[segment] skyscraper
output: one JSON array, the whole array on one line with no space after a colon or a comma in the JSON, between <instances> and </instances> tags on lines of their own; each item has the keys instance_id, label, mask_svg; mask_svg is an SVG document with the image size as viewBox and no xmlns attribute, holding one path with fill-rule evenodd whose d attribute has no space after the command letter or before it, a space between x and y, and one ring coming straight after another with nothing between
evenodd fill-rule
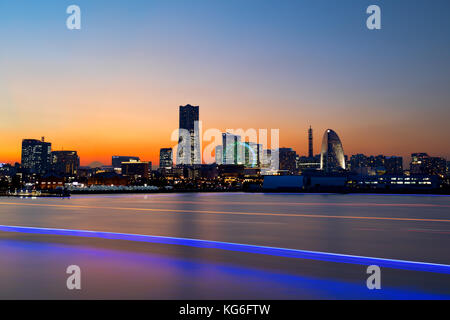
<instances>
[{"instance_id":1,"label":"skyscraper","mask_svg":"<svg viewBox=\"0 0 450 320\"><path fill-rule=\"evenodd\" d=\"M244 156L244 165L247 167L261 167L261 165L263 157L263 145L252 142L244 142L242 144Z\"/></svg>"},{"instance_id":2,"label":"skyscraper","mask_svg":"<svg viewBox=\"0 0 450 320\"><path fill-rule=\"evenodd\" d=\"M296 152L291 148L280 148L278 149L279 155L279 170L283 171L287 171L287 173L293 175L298 173L296 160L297 156Z\"/></svg>"},{"instance_id":3,"label":"skyscraper","mask_svg":"<svg viewBox=\"0 0 450 320\"><path fill-rule=\"evenodd\" d=\"M447 162L444 158L436 157L432 157L425 153L413 153L411 156L410 170L411 174L418 174L437 175L444 176L446 173Z\"/></svg>"},{"instance_id":4,"label":"skyscraper","mask_svg":"<svg viewBox=\"0 0 450 320\"><path fill-rule=\"evenodd\" d=\"M31 173L44 174L50 171L51 159L51 143L45 142L44 137L40 140L30 139L23 139L22 144L22 152L21 159L22 167L26 169Z\"/></svg>"},{"instance_id":5,"label":"skyscraper","mask_svg":"<svg viewBox=\"0 0 450 320\"><path fill-rule=\"evenodd\" d=\"M243 149L241 143L241 137L230 133L223 133L222 136L223 144L222 142L223 150L223 159L222 157L223 164L231 165L235 165L242 164L243 153Z\"/></svg>"},{"instance_id":6,"label":"skyscraper","mask_svg":"<svg viewBox=\"0 0 450 320\"><path fill-rule=\"evenodd\" d=\"M266 169L270 168L271 166L272 154L272 150L268 149L264 149L266 150L263 150L262 155L261 166Z\"/></svg>"},{"instance_id":7,"label":"skyscraper","mask_svg":"<svg viewBox=\"0 0 450 320\"><path fill-rule=\"evenodd\" d=\"M176 161L177 165L188 165L201 164L201 150L199 132L199 106L193 106L189 104L185 106L180 106L179 113L179 140Z\"/></svg>"},{"instance_id":8,"label":"skyscraper","mask_svg":"<svg viewBox=\"0 0 450 320\"><path fill-rule=\"evenodd\" d=\"M325 131L323 138L321 153L321 170L328 172L338 171L343 170L346 168L344 152L342 144L336 132L330 129Z\"/></svg>"},{"instance_id":9,"label":"skyscraper","mask_svg":"<svg viewBox=\"0 0 450 320\"><path fill-rule=\"evenodd\" d=\"M160 168L163 169L172 169L173 165L173 157L172 148L164 148L160 149Z\"/></svg>"},{"instance_id":10,"label":"skyscraper","mask_svg":"<svg viewBox=\"0 0 450 320\"><path fill-rule=\"evenodd\" d=\"M311 126L310 127L308 131L308 156L309 158L313 158L314 157L313 150L313 130Z\"/></svg>"},{"instance_id":11,"label":"skyscraper","mask_svg":"<svg viewBox=\"0 0 450 320\"><path fill-rule=\"evenodd\" d=\"M385 163L386 173L389 174L395 175L399 175L403 174L403 158L401 157L396 156L392 156L390 157L386 157L385 159Z\"/></svg>"},{"instance_id":12,"label":"skyscraper","mask_svg":"<svg viewBox=\"0 0 450 320\"><path fill-rule=\"evenodd\" d=\"M221 145L217 145L215 149L215 161L217 165L222 165L223 163L223 146Z\"/></svg>"},{"instance_id":13,"label":"skyscraper","mask_svg":"<svg viewBox=\"0 0 450 320\"><path fill-rule=\"evenodd\" d=\"M53 172L61 175L70 176L75 176L77 173L80 164L80 160L78 156L76 151L51 151L51 164Z\"/></svg>"}]
</instances>

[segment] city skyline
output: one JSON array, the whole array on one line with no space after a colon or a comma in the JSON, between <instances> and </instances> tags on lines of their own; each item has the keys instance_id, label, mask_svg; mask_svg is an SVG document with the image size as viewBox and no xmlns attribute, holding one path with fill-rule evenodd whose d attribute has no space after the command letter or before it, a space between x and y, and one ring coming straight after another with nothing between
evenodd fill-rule
<instances>
[{"instance_id":1,"label":"city skyline","mask_svg":"<svg viewBox=\"0 0 450 320\"><path fill-rule=\"evenodd\" d=\"M0 55L0 88L1 134L0 162L20 162L20 143L23 138L47 138L56 150L77 150L83 166L96 161L108 164L112 154L135 154L148 161L159 163L159 148L174 146L169 134L177 128L178 118L173 108L189 103L201 106L203 128L217 128L223 132L233 128L257 128L280 129L280 147L291 147L300 155L308 154L308 137L304 133L311 124L316 134L313 150L320 150L319 135L329 128L334 128L344 142L346 154L382 154L403 156L408 161L411 153L420 151L450 159L447 138L450 134L448 125L450 97L446 84L450 82L450 46L444 34L450 23L445 15L450 5L447 1L435 1L431 7L420 1L414 4L406 17L403 10L409 1L381 2L384 10L383 23L389 31L369 32L363 23L366 5L360 7L343 0L340 7L331 9L326 1L287 1L283 6L267 0L256 6L236 1L213 3L201 1L194 5L176 1L137 2L124 13L122 3L78 1L85 19L79 33L65 29L66 4L53 1L27 4L27 11L21 3L0 4L0 19L4 25L0 32L5 45Z\"/></svg>"},{"instance_id":2,"label":"city skyline","mask_svg":"<svg viewBox=\"0 0 450 320\"><path fill-rule=\"evenodd\" d=\"M286 151L293 152L296 156L297 167L305 159L309 159L318 158L318 164L321 170L325 170L322 166L322 156L336 147L330 147L328 140L331 134L335 140L335 144L339 145L340 153L337 157L341 164L337 166L344 170L348 169L347 164L351 162L354 157L358 158L361 156L375 159L379 157L390 158L397 158L402 159L401 164L405 168L416 160L417 155L422 155L446 161L446 158L438 155L429 154L426 152L417 152L409 153L408 157L392 154L367 154L360 152L350 154L343 151L343 144L333 129L326 129L323 135L319 140L320 144L320 152L311 154L312 149L311 147L317 139L313 137L313 129L310 125L306 133L308 138L308 150L307 154L302 154L290 147L284 146L274 149L268 146L267 152L279 150L279 152ZM167 167L169 157L173 166L191 166L195 163L180 163L172 152L178 146L170 147L160 147L158 150L158 162L148 161L144 161L138 156L118 156L117 153L110 156L110 161L106 163L102 163L97 161L84 165L78 156L78 151L73 150L60 150L52 148L52 142L47 141L43 135L40 139L32 139L26 138L22 139L21 150L21 160L14 162L0 162L12 164L19 163L26 168L31 166L26 163L35 157L34 150L29 152L27 145L37 143L39 148L43 148L41 144L48 150L48 162L50 165L52 154L74 154L78 160L78 165L85 167L98 167L103 166L120 167L120 165L115 165L115 161L119 164L126 161L137 162L147 162L161 168ZM202 151L199 156L202 161L201 164L210 164L214 163L219 165L224 164L248 164L246 158L255 156L248 154L249 150L245 150L245 146L252 149L256 147L258 151L254 151L257 155L257 163L262 165L263 159L264 145L250 141L241 141L242 136L224 132L220 141L215 141L213 150L215 151L214 162L207 162L202 158L203 152L207 147L203 145ZM223 146L232 142L233 140L231 152L223 153L228 148ZM191 152L193 158L196 151L194 145ZM193 107L190 105L185 106L180 106L180 110L186 107ZM161 167L161 158L166 165ZM42 151L38 151L39 153L38 157L42 157ZM232 159L224 161L227 158L226 153ZM217 153L219 149L221 154L218 159ZM183 117L180 111L180 124ZM332 157L336 157L334 149ZM197 106L197 114L200 107ZM195 140L193 134L191 139ZM170 151L170 156L166 153ZM185 158L183 155L182 162ZM254 163L251 167L255 167Z\"/></svg>"},{"instance_id":3,"label":"city skyline","mask_svg":"<svg viewBox=\"0 0 450 320\"><path fill-rule=\"evenodd\" d=\"M0 219L0 301L145 301L146 314L161 314L166 318L289 318L302 312L303 300L450 300L450 124L450 0L94 0L1 0L0 5Z\"/></svg>"},{"instance_id":4,"label":"city skyline","mask_svg":"<svg viewBox=\"0 0 450 320\"><path fill-rule=\"evenodd\" d=\"M245 130L243 131L244 137L227 132L220 133L220 139L198 142L199 139L204 139L200 115L200 106L186 105L179 105L179 125L177 130L172 133L172 144L175 132L179 143L169 147L160 146L158 161L142 161L139 156L118 156L116 152L110 157L111 161L104 163L95 161L84 165L78 156L78 151L61 150L53 149L51 142L45 141L44 135L40 139L22 139L21 159L20 164L25 168L30 168L34 165L27 163L35 161L33 157L46 157L40 150L43 148L48 149L48 167L54 156L49 154L65 154L70 153L75 155L78 166L94 168L104 166L110 166L114 168L120 168L120 163L130 161L150 164L150 171L153 163L159 168L167 167L167 161L170 157L173 166L191 166L195 164L244 164L248 167L249 159L257 162L250 167L260 167L270 156L270 151L279 150L280 155L284 153L287 158L278 160L280 166L286 165L291 173L298 172L306 163L306 168L316 162L320 170L328 171L323 165L324 159L328 157L327 153L331 152L331 161L341 162L338 166L332 166L346 170L348 164L354 157L391 158L401 158L401 166L405 168L414 161L415 154L423 154L429 156L427 152L409 153L407 157L392 154L388 155L378 154L365 154L361 152L350 154L344 152L342 143L334 130L326 129L322 138L319 137L320 153L314 153L314 142L318 140L314 138L314 130L310 124L307 133L308 150L306 154L301 154L291 147L283 146L274 149L269 140L267 146L262 145L259 137L246 136ZM209 162L203 158L204 151L208 149L213 144L215 155L211 158L215 161ZM292 169L290 163L292 156L296 167ZM35 156L33 144L40 148ZM337 150L334 150L337 145L340 152L335 160ZM329 145L330 135L335 142ZM439 156L429 155L432 157L445 160ZM229 144L233 145L231 149L225 146ZM166 165L161 166L161 158ZM170 149L170 156L166 154ZM173 149L175 154L171 155ZM200 151L200 144L203 149Z\"/></svg>"},{"instance_id":5,"label":"city skyline","mask_svg":"<svg viewBox=\"0 0 450 320\"><path fill-rule=\"evenodd\" d=\"M433 156L447 158L444 154L435 154L422 150L414 150L403 155L398 153L387 154L379 152L370 153L358 151L353 153L345 152L345 155L349 157L353 155L362 154L368 156L376 156L380 155L391 156L401 156L404 160L404 164L408 164L411 159L411 155L415 153L427 153ZM80 156L80 162L81 166L87 166L96 164L100 164L106 166L112 165L112 160L110 159L118 154L113 148L109 154L102 155L102 157L94 158L94 160L86 160L82 158L82 151L76 150ZM160 149L173 148L176 144L173 145L165 146L160 146L151 152L152 155L156 153L155 159L141 156L136 152L131 151L127 153L137 155L141 158L151 162L155 165L159 166L160 162ZM19 147L14 148L18 150L18 155L11 161L0 159L0 163L7 163L12 164L17 163L21 163L21 144L22 140L38 140L40 139L32 137L34 138L22 138L19 142ZM305 149L303 153L292 147L281 144L280 148L291 148L301 157L308 157L309 153L308 150L309 142L307 137L305 140L308 145L303 149ZM319 140L316 135L313 141L314 141L314 150L320 150L322 145L322 136ZM76 148L60 148L56 147L51 151L72 151ZM313 156L319 156L321 152L315 152ZM58 146L58 144L52 140L52 144ZM218 147L222 147L222 145L218 145ZM305 136L308 135L306 131ZM176 164L174 160L174 165Z\"/></svg>"}]
</instances>

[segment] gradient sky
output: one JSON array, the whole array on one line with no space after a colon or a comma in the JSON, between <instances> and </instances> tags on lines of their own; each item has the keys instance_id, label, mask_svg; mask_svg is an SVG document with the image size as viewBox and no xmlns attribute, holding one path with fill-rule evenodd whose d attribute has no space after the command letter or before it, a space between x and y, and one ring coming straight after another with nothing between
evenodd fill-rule
<instances>
[{"instance_id":1,"label":"gradient sky","mask_svg":"<svg viewBox=\"0 0 450 320\"><path fill-rule=\"evenodd\" d=\"M174 146L169 137L178 124L178 106L188 104L200 105L200 115L204 128L280 128L280 145L294 148L301 156L307 152L307 130L310 124L315 130L315 150L318 152L324 130L331 127L340 135L346 154L364 153L406 156L415 151L449 158L450 112L450 1L446 0L291 0L70 0L20 0L1 0L0 5L0 162L20 161L21 139L46 137L53 145L53 149L78 150L83 165L98 160L109 165L112 154L133 155L158 163L159 148ZM382 7L382 31L370 31L365 27L366 9L372 3ZM72 4L80 5L82 12L82 31L69 31L66 27L66 7Z\"/></svg>"}]
</instances>

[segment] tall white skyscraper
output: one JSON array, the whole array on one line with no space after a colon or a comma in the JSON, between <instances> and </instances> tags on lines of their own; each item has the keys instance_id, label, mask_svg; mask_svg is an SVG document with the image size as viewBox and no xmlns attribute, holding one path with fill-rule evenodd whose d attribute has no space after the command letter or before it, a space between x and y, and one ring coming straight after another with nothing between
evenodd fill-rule
<instances>
[{"instance_id":1,"label":"tall white skyscraper","mask_svg":"<svg viewBox=\"0 0 450 320\"><path fill-rule=\"evenodd\" d=\"M188 105L184 106L180 106L179 115L179 139L176 162L177 165L190 165L201 164L201 145L200 138L199 106Z\"/></svg>"},{"instance_id":2,"label":"tall white skyscraper","mask_svg":"<svg viewBox=\"0 0 450 320\"><path fill-rule=\"evenodd\" d=\"M215 161L217 165L222 165L223 163L223 146L221 145L217 145L215 149Z\"/></svg>"},{"instance_id":3,"label":"tall white skyscraper","mask_svg":"<svg viewBox=\"0 0 450 320\"><path fill-rule=\"evenodd\" d=\"M243 164L244 156L243 147L241 143L241 137L230 133L222 133L223 159L223 164L235 164L233 165Z\"/></svg>"}]
</instances>

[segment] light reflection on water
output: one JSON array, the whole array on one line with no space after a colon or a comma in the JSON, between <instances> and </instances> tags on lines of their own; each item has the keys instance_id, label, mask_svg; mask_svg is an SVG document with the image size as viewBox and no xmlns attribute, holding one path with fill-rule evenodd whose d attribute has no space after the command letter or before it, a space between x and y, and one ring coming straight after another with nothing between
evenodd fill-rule
<instances>
[{"instance_id":1,"label":"light reflection on water","mask_svg":"<svg viewBox=\"0 0 450 320\"><path fill-rule=\"evenodd\" d=\"M0 224L9 225L118 232L202 239L396 259L450 264L450 223L441 221L450 219L450 197L374 195L356 195L228 194L155 194L151 195L113 195L75 196L70 199L32 199L0 198ZM2 256L0 263L0 298L27 297L73 298L60 284L65 284L65 266L76 263L87 266L86 278L88 290L83 291L86 297L108 298L280 298L433 298L424 292L448 293L449 281L448 276L425 282L418 274L397 273L388 279L389 288L380 293L369 292L359 277L366 277L360 270L335 268L329 265L318 265L311 262L294 263L288 259L278 259L240 254L233 254L178 247L146 247L143 253L128 244L116 243L107 249L96 241L82 242L76 239L64 241L57 238L21 238L10 234L0 233L0 245ZM338 217L367 217L400 218L406 220L342 219ZM409 282L412 286L407 290L392 288L404 288ZM334 216L339 218L327 218L319 216ZM421 221L432 218L438 221Z\"/></svg>"},{"instance_id":2,"label":"light reflection on water","mask_svg":"<svg viewBox=\"0 0 450 320\"><path fill-rule=\"evenodd\" d=\"M107 298L116 299L450 299L450 295L431 294L410 290L385 288L381 291L368 291L364 284L274 272L226 264L214 263L154 254L145 254L79 246L71 246L56 244L1 240L0 250L9 262L1 261L0 281L1 285L0 299L24 298L29 299L69 299L76 298L103 299ZM67 266L75 263L80 266L82 271L82 290L78 292L68 291L65 287L66 276L64 271Z\"/></svg>"}]
</instances>

